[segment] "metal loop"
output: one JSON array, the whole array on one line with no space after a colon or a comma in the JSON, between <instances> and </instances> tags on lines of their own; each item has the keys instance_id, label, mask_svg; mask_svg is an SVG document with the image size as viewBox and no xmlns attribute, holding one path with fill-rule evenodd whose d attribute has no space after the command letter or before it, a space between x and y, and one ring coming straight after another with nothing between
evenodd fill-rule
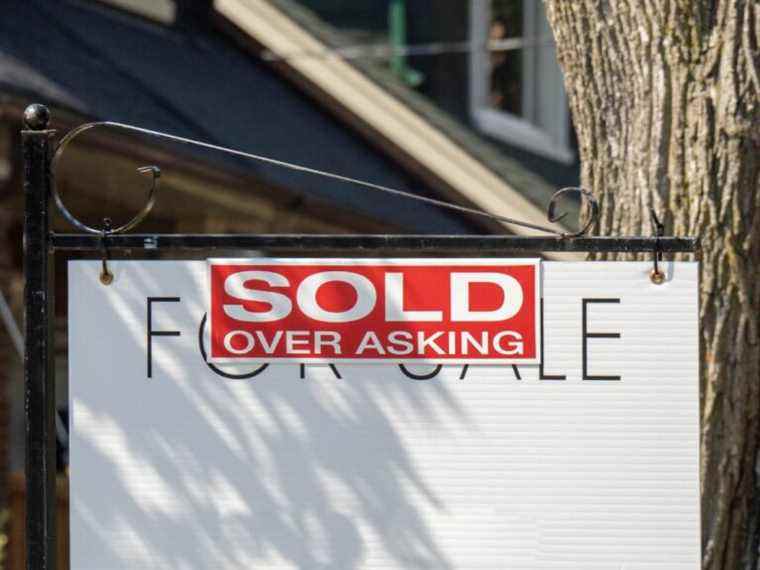
<instances>
[{"instance_id":1,"label":"metal loop","mask_svg":"<svg viewBox=\"0 0 760 570\"><path fill-rule=\"evenodd\" d=\"M599 215L599 206L598 202L591 192L580 187L565 187L554 193L547 207L547 219L552 223L557 223L564 219L568 213L564 212L558 215L556 213L556 209L560 198L567 194L577 194L581 200L581 205L585 201L588 205L590 209L587 221L585 225L575 232L562 233L562 237L579 237L583 235L597 222Z\"/></svg>"},{"instance_id":2,"label":"metal loop","mask_svg":"<svg viewBox=\"0 0 760 570\"><path fill-rule=\"evenodd\" d=\"M58 164L63 152L75 137L86 131L99 126L106 126L112 128L121 128L120 124L108 122L95 122L82 125L68 132L59 142L51 162L51 187L56 206L67 221L77 228L87 233L94 234L101 234L103 230L86 225L74 216L64 204L56 184L56 175ZM137 172L151 175L151 182L146 203L142 208L133 218L123 225L109 230L109 234L124 233L135 227L145 219L153 208L156 198L156 192L161 172L157 165L138 167Z\"/></svg>"}]
</instances>

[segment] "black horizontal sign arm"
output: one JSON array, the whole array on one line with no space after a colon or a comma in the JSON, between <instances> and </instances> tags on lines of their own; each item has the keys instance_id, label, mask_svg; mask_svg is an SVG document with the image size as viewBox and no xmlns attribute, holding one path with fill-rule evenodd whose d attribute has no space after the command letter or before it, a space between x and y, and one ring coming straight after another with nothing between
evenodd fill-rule
<instances>
[{"instance_id":1,"label":"black horizontal sign arm","mask_svg":"<svg viewBox=\"0 0 760 570\"><path fill-rule=\"evenodd\" d=\"M656 237L585 237L473 235L366 235L242 234L111 234L109 238L109 250L256 250L266 252L298 252L345 253L385 252L433 253L444 255L455 253L504 253L577 252L651 253L657 241ZM97 250L101 241L98 235L54 233L50 237L50 246L55 250ZM687 237L660 237L658 247L664 253L695 253L699 247L699 238Z\"/></svg>"}]
</instances>

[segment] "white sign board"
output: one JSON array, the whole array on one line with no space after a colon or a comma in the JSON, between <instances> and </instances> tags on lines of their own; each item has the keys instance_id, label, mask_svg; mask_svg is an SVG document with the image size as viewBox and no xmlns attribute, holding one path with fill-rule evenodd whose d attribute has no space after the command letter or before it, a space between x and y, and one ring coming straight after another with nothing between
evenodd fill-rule
<instances>
[{"instance_id":1,"label":"white sign board","mask_svg":"<svg viewBox=\"0 0 760 570\"><path fill-rule=\"evenodd\" d=\"M115 280L109 287L99 283L100 261L73 261L69 266L71 568L75 570L403 569L620 570L695 570L700 567L697 264L666 262L667 280L662 286L650 283L651 263L542 263L542 365L514 364L404 364L235 364L207 362L208 267L204 261L110 261Z\"/></svg>"}]
</instances>

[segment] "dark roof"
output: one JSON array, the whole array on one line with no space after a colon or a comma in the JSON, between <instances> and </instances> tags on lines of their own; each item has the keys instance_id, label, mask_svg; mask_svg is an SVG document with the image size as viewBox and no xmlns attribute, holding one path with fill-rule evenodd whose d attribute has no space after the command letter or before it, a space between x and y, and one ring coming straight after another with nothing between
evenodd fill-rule
<instances>
[{"instance_id":1,"label":"dark roof","mask_svg":"<svg viewBox=\"0 0 760 570\"><path fill-rule=\"evenodd\" d=\"M161 26L85 0L5 0L4 12L13 16L0 19L0 90L19 92L37 97L41 102L66 107L93 118L133 124L322 169L429 196L435 194L418 179L341 122L270 67L244 51L222 33L211 28L194 29ZM265 181L413 231L436 233L471 233L483 230L476 222L427 205L262 164L243 164L231 157L208 157L249 169Z\"/></svg>"}]
</instances>

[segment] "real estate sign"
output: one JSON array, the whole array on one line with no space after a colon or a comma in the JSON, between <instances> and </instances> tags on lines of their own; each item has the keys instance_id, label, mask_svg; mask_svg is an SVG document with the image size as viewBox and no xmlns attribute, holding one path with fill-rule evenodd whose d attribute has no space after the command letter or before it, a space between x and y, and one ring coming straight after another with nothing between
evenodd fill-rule
<instances>
[{"instance_id":1,"label":"real estate sign","mask_svg":"<svg viewBox=\"0 0 760 570\"><path fill-rule=\"evenodd\" d=\"M113 285L99 283L100 261L73 261L69 266L71 561L74 570L179 569L339 569L696 570L700 564L697 265L669 262L664 285L650 283L651 263L617 262L564 263L506 259L328 260L237 259L202 261L112 261Z\"/></svg>"},{"instance_id":2,"label":"real estate sign","mask_svg":"<svg viewBox=\"0 0 760 570\"><path fill-rule=\"evenodd\" d=\"M377 259L347 260L261 259L257 260L211 260L209 264L211 360L215 362L404 362L513 363L538 364L539 260L452 260L418 259L381 260Z\"/></svg>"}]
</instances>

